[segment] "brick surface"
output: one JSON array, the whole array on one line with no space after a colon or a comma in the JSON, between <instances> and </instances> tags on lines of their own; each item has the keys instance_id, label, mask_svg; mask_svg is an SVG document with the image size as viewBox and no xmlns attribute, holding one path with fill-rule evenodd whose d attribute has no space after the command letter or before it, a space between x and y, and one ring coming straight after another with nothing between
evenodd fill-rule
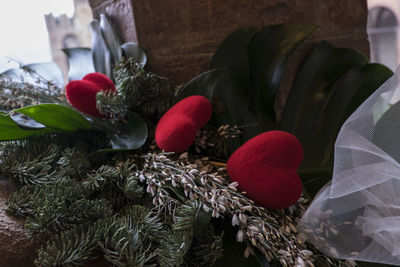
<instances>
[{"instance_id":1,"label":"brick surface","mask_svg":"<svg viewBox=\"0 0 400 267\"><path fill-rule=\"evenodd\" d=\"M102 12L104 12L114 18L121 27L125 37L130 41L138 41L148 54L149 60L148 69L170 78L173 84L177 84L185 82L207 69L208 62L216 48L226 35L240 27L251 26L261 27L265 25L284 23L305 23L321 25L307 42L315 42L321 40L327 40L335 45L354 48L368 55L369 49L366 32L367 9L365 0L327 0L323 1L313 0L249 0L245 1L231 0L210 0L198 1L176 0L163 1L155 0L109 0L93 8L95 16ZM131 8L132 12L123 8Z\"/></svg>"}]
</instances>

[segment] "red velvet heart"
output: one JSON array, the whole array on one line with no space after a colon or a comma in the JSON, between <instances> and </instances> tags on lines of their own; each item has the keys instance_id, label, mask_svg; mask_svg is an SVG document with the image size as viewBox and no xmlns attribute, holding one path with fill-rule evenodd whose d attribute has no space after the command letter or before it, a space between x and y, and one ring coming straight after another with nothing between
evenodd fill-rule
<instances>
[{"instance_id":1,"label":"red velvet heart","mask_svg":"<svg viewBox=\"0 0 400 267\"><path fill-rule=\"evenodd\" d=\"M210 103L207 98L197 95L186 98L180 101L167 111L160 120L157 125L155 133L155 139L157 144L160 149L170 152L182 152L191 146L195 139L197 131L203 127L209 120L212 114L212 108Z\"/></svg>"},{"instance_id":2,"label":"red velvet heart","mask_svg":"<svg viewBox=\"0 0 400 267\"><path fill-rule=\"evenodd\" d=\"M296 203L300 196L302 191L302 184L300 178L296 172L301 163L303 156L303 149L299 140L293 135L289 133L281 131L267 131L249 140L235 151L228 160L227 167L228 174L232 180L238 182L240 190L247 192L249 197L257 203L267 208L274 209L281 209L286 208Z\"/></svg>"},{"instance_id":3,"label":"red velvet heart","mask_svg":"<svg viewBox=\"0 0 400 267\"><path fill-rule=\"evenodd\" d=\"M115 85L106 75L99 73L91 73L84 76L82 80L77 80L69 82L66 87L66 96L68 101L73 107L82 112L92 116L98 117L102 117L96 107L96 95L100 90L105 91L109 90L116 91Z\"/></svg>"}]
</instances>

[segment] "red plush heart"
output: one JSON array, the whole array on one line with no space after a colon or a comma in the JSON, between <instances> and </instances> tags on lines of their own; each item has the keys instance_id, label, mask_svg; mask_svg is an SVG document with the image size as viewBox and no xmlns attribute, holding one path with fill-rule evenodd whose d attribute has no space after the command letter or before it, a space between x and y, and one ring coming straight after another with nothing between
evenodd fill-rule
<instances>
[{"instance_id":1,"label":"red plush heart","mask_svg":"<svg viewBox=\"0 0 400 267\"><path fill-rule=\"evenodd\" d=\"M207 98L197 95L186 98L180 101L167 111L160 120L157 125L155 133L155 139L157 144L160 149L170 152L182 152L191 146L195 139L197 131L203 127L210 119L212 112L212 108L210 103Z\"/></svg>"},{"instance_id":2,"label":"red plush heart","mask_svg":"<svg viewBox=\"0 0 400 267\"><path fill-rule=\"evenodd\" d=\"M301 144L295 136L289 133L281 131L267 131L249 140L235 151L228 160L227 167L228 174L233 181L237 181L241 190L247 192L249 197L257 203L267 208L274 209L281 209L286 208L296 203L300 196L302 191L302 184L297 172L303 157L303 149Z\"/></svg>"},{"instance_id":3,"label":"red plush heart","mask_svg":"<svg viewBox=\"0 0 400 267\"><path fill-rule=\"evenodd\" d=\"M91 73L84 76L82 80L77 80L69 82L66 87L66 96L68 101L73 107L82 112L92 116L98 117L102 117L96 107L96 95L100 90L105 91L109 90L116 91L115 85L106 75L99 73Z\"/></svg>"}]
</instances>

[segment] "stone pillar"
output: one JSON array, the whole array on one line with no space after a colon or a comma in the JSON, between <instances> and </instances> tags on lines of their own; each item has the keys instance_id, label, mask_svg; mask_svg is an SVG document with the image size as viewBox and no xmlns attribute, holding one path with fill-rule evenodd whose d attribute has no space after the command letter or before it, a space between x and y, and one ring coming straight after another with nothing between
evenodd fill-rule
<instances>
[{"instance_id":1,"label":"stone pillar","mask_svg":"<svg viewBox=\"0 0 400 267\"><path fill-rule=\"evenodd\" d=\"M368 55L369 49L366 32L367 8L366 0L248 0L244 1L236 0L170 0L166 1L154 0L89 0L95 18L101 13L105 13L119 26L126 41L138 41L145 50L148 56L148 69L156 73L170 78L173 84L177 84L186 82L198 74L208 69L208 63L217 46L227 34L241 27L250 26L260 27L271 24L288 23L304 23L321 25L307 42L326 40L337 46L354 48Z\"/></svg>"}]
</instances>

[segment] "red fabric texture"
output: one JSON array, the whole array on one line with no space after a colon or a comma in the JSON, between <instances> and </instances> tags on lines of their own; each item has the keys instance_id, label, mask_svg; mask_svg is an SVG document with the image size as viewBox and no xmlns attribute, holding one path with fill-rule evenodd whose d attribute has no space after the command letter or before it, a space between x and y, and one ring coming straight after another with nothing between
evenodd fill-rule
<instances>
[{"instance_id":1,"label":"red fabric texture","mask_svg":"<svg viewBox=\"0 0 400 267\"><path fill-rule=\"evenodd\" d=\"M161 118L157 125L155 133L155 139L157 144L160 149L170 152L182 152L189 148L193 143L195 139L197 131L203 127L209 120L212 114L212 108L208 99L202 96L194 95L183 99L170 108Z\"/></svg>"},{"instance_id":2,"label":"red fabric texture","mask_svg":"<svg viewBox=\"0 0 400 267\"><path fill-rule=\"evenodd\" d=\"M109 90L116 91L115 85L106 75L99 73L91 73L84 76L82 80L77 80L69 82L66 87L66 96L68 101L73 107L82 112L92 116L99 117L104 117L99 112L96 107L96 95L100 90L105 91Z\"/></svg>"},{"instance_id":3,"label":"red fabric texture","mask_svg":"<svg viewBox=\"0 0 400 267\"><path fill-rule=\"evenodd\" d=\"M301 163L303 158L303 149L299 140L293 135L289 133L281 131L267 131L249 140L235 151L228 160L227 167L228 174L233 181L237 181L239 185L239 189L247 192L248 196L257 203L269 209L284 209L296 203L300 196L302 191L302 184L300 178L296 172Z\"/></svg>"}]
</instances>

